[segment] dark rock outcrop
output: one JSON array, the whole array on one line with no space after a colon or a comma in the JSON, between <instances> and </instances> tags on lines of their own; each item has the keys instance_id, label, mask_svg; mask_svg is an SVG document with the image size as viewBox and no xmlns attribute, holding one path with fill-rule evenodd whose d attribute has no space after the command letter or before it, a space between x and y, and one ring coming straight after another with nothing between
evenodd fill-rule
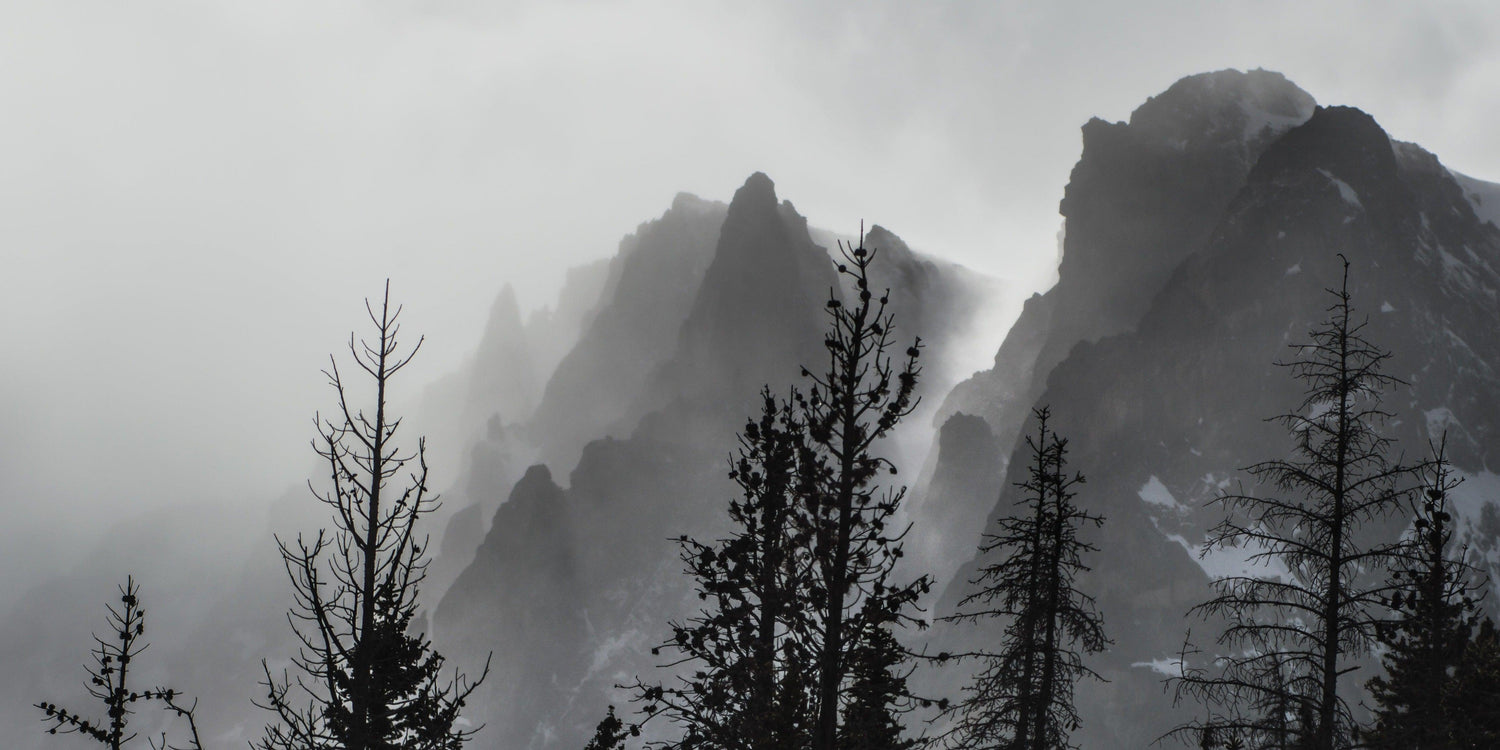
<instances>
[{"instance_id":1,"label":"dark rock outcrop","mask_svg":"<svg viewBox=\"0 0 1500 750\"><path fill-rule=\"evenodd\" d=\"M1353 299L1369 320L1366 335L1394 352L1387 371L1409 383L1387 394L1391 435L1408 455L1424 454L1427 440L1446 428L1456 465L1469 475L1483 475L1490 459L1490 437L1500 422L1500 385L1492 369L1499 356L1500 231L1478 219L1462 189L1431 155L1407 144L1394 144L1369 116L1353 108L1319 108L1308 121L1269 143L1198 242L1182 246L1182 257L1133 324L1093 342L1081 341L1051 369L1031 404L1052 404L1055 429L1071 439L1071 465L1089 475L1079 499L1108 520L1084 586L1096 594L1115 646L1093 662L1111 683L1081 687L1078 699L1093 712L1078 739L1088 746L1141 746L1169 728L1175 717L1165 698L1145 705L1136 697L1160 690L1158 668L1173 657L1191 623L1182 619L1190 606L1207 598L1208 577L1238 571L1244 561L1224 552L1196 559L1204 530L1219 518L1205 503L1233 481L1248 480L1239 467L1289 453L1292 439L1266 418L1296 407L1303 387L1274 363L1294 355L1287 349L1322 319L1341 270L1337 252L1350 258ZM990 519L1015 503L1023 447L1010 441L1011 465ZM1471 495L1459 502L1466 527L1482 546L1486 498ZM950 585L939 611L953 607L974 568L967 565ZM1404 522L1393 518L1370 533L1398 534ZM963 471L940 463L936 473ZM1066 262L1059 290L1070 281ZM996 400L1015 392L996 388Z\"/></svg>"}]
</instances>

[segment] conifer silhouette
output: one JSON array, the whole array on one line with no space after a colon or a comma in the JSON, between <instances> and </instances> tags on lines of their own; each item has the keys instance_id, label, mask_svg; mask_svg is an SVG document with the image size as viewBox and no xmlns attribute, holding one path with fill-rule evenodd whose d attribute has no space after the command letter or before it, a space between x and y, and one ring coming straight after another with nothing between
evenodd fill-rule
<instances>
[{"instance_id":1,"label":"conifer silhouette","mask_svg":"<svg viewBox=\"0 0 1500 750\"><path fill-rule=\"evenodd\" d=\"M680 537L681 557L705 607L685 622L672 624L672 637L652 651L680 674L667 684L638 680L627 686L643 718L628 728L633 735L660 716L676 727L672 737L650 740L653 747L761 750L907 748L897 717L917 704L905 691L910 657L893 636L893 628L922 623L913 615L916 599L931 585L926 576L900 586L889 580L905 534L892 521L906 490L880 489L875 478L896 468L871 450L914 408L920 340L913 341L899 370L892 362L893 318L886 311L888 292L877 297L870 291L869 269L877 253L862 247L843 247L838 271L852 281L858 300L847 306L832 292L826 308L830 323L824 342L830 360L826 373L802 372L811 385L781 401L764 389L760 415L746 424L730 472L741 494L729 506L732 534L711 544ZM599 723L594 745L615 748L625 739L612 714ZM855 735L841 739L840 725L848 725Z\"/></svg>"},{"instance_id":2,"label":"conifer silhouette","mask_svg":"<svg viewBox=\"0 0 1500 750\"><path fill-rule=\"evenodd\" d=\"M1448 717L1446 747L1464 750L1500 747L1500 633L1492 620L1486 618L1480 624L1464 651L1444 691L1442 701L1443 714Z\"/></svg>"},{"instance_id":3,"label":"conifer silhouette","mask_svg":"<svg viewBox=\"0 0 1500 750\"><path fill-rule=\"evenodd\" d=\"M1477 570L1465 562L1463 549L1453 549L1453 523L1448 496L1462 481L1451 476L1443 442L1437 443L1431 462L1422 468L1423 483L1414 514L1412 538L1392 571L1391 592L1387 602L1395 618L1377 627L1377 640L1386 648L1382 660L1386 672L1367 683L1375 703L1375 721L1364 737L1369 746L1378 750L1448 748L1449 725L1456 719L1444 710L1444 697L1449 694L1451 676L1463 657L1478 619L1476 604L1481 582Z\"/></svg>"},{"instance_id":4,"label":"conifer silhouette","mask_svg":"<svg viewBox=\"0 0 1500 750\"><path fill-rule=\"evenodd\" d=\"M859 636L850 655L850 683L839 736L840 747L849 750L910 750L919 744L915 738L903 737L904 729L898 717L910 710L915 699L911 696L906 683L911 667L902 648L886 624L871 615L860 618L867 631Z\"/></svg>"},{"instance_id":5,"label":"conifer silhouette","mask_svg":"<svg viewBox=\"0 0 1500 750\"><path fill-rule=\"evenodd\" d=\"M627 686L643 717L628 733L639 733L639 725L661 717L676 727L676 737L654 743L662 748L742 748L746 750L805 747L812 725L809 708L810 659L801 651L813 624L807 613L809 582L806 535L795 521L804 476L800 466L810 457L804 426L789 403L778 401L767 388L761 392L762 409L759 417L748 422L739 437L738 455L730 461L730 475L742 494L728 505L732 534L711 544L684 536L679 539L680 556L706 607L685 622L672 623L672 637L652 650L670 657L662 666L680 670L671 683L637 681ZM619 744L627 733L612 711L599 725L596 741L601 748Z\"/></svg>"},{"instance_id":6,"label":"conifer silhouette","mask_svg":"<svg viewBox=\"0 0 1500 750\"><path fill-rule=\"evenodd\" d=\"M195 716L196 700L190 705L181 704L182 694L172 688L132 689L129 682L131 666L148 645L144 640L146 612L141 604L138 585L128 576L126 583L120 587L120 606L107 605L111 639L94 636L93 665L89 670L87 689L91 697L104 706L107 720L85 718L82 713L48 702L33 704L44 713L43 720L50 725L48 734L79 734L114 750L119 750L137 737L128 727L135 706L146 703L157 703L165 710L184 720L190 745L172 745L165 734L150 743L161 750L202 750Z\"/></svg>"},{"instance_id":7,"label":"conifer silhouette","mask_svg":"<svg viewBox=\"0 0 1500 750\"><path fill-rule=\"evenodd\" d=\"M1067 441L1049 428L1050 410L1044 407L1034 411L1038 433L1025 437L1030 456L1027 479L1016 485L1023 490L1019 514L999 519L996 531L986 535L980 551L999 558L983 567L970 583L978 589L961 600L958 613L943 619L953 622L972 622L1001 617L1007 622L998 651L940 656L977 660L981 666L960 701L947 710L954 723L941 739L946 746L965 749L998 748L1038 750L1069 747L1068 735L1081 721L1073 700L1073 686L1083 677L1101 678L1083 663L1083 656L1102 651L1108 643L1093 597L1076 588L1077 574L1088 570L1082 556L1097 549L1077 536L1082 527L1103 525L1103 518L1085 511L1072 502L1084 476L1066 473Z\"/></svg>"},{"instance_id":8,"label":"conifer silhouette","mask_svg":"<svg viewBox=\"0 0 1500 750\"><path fill-rule=\"evenodd\" d=\"M315 496L333 511L335 531L320 530L312 540L277 541L294 593L295 605L287 617L303 647L292 661L299 676L275 676L263 661L265 698L260 706L276 714L257 746L263 750L387 750L456 750L477 732L457 722L466 700L488 673L488 663L476 681L457 673L445 681L440 674L444 661L423 634L411 632L426 568L427 538L419 532L419 521L438 507L436 497L429 492L424 440L419 438L414 453L402 453L396 442L401 420L389 412L388 399L392 379L411 362L422 342L402 353L398 344L400 307L391 307L388 281L378 310L366 299L366 311L377 333L373 342L349 340L350 355L373 387L373 416L353 406L336 358L325 373L338 398L335 419L314 418L320 434L314 445L329 473L329 485L321 490L308 483Z\"/></svg>"},{"instance_id":9,"label":"conifer silhouette","mask_svg":"<svg viewBox=\"0 0 1500 750\"><path fill-rule=\"evenodd\" d=\"M638 728L628 726L616 716L614 705L610 705L605 718L597 725L595 735L585 746L584 750L617 750L624 746L625 737L640 733Z\"/></svg>"},{"instance_id":10,"label":"conifer silhouette","mask_svg":"<svg viewBox=\"0 0 1500 750\"><path fill-rule=\"evenodd\" d=\"M916 338L898 367L895 357L894 316L887 312L889 289L876 296L871 286L870 269L879 252L862 246L840 245L839 273L851 281L857 298L846 305L831 293L826 309L830 324L823 343L828 354L827 369L820 373L802 370L810 386L796 398L816 460L805 464L804 518L812 541L812 605L817 626L815 632L817 725L810 746L816 750L840 749L839 724L847 700L852 657L862 646L859 639L879 633L882 628L926 625L914 615L917 598L929 590L932 581L925 575L907 583L894 583L890 577L901 552L905 530L892 527L906 488L881 487L876 480L881 473L896 474L896 466L875 452L878 442L915 408L921 340ZM898 661L908 659L903 651L890 657ZM885 647L899 648L893 638Z\"/></svg>"},{"instance_id":11,"label":"conifer silhouette","mask_svg":"<svg viewBox=\"0 0 1500 750\"><path fill-rule=\"evenodd\" d=\"M1276 418L1294 437L1293 456L1252 465L1247 471L1271 494L1227 493L1212 501L1224 509L1226 518L1211 530L1204 551L1247 547L1251 563L1280 566L1284 576L1233 575L1212 581L1217 595L1192 609L1196 615L1226 620L1212 665L1190 662L1186 645L1179 676L1174 678L1177 699L1196 699L1220 714L1207 724L1224 737L1242 736L1250 746L1343 750L1355 743L1356 721L1340 688L1349 687L1352 661L1367 654L1375 638L1382 602L1391 590L1382 575L1402 554L1399 542L1367 543L1359 532L1370 523L1402 511L1407 493L1399 484L1411 469L1393 464L1386 456L1390 442L1379 430L1390 415L1381 408L1381 392L1398 381L1380 371L1389 354L1363 336L1364 323L1357 320L1348 286L1348 260L1344 262L1341 287L1327 290L1333 298L1326 322L1310 333L1310 342L1292 345L1298 355L1285 365L1305 386L1305 396L1295 411ZM1171 734L1196 737L1202 722L1177 727ZM1284 728L1286 716L1296 716L1292 729Z\"/></svg>"}]
</instances>

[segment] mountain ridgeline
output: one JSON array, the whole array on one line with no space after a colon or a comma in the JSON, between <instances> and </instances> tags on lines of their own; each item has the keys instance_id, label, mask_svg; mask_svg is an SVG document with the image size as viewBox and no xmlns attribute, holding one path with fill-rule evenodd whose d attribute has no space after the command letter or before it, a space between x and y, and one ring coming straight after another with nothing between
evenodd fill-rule
<instances>
[{"instance_id":1,"label":"mountain ridgeline","mask_svg":"<svg viewBox=\"0 0 1500 750\"><path fill-rule=\"evenodd\" d=\"M1457 493L1463 536L1489 567L1500 563L1500 523L1486 451L1500 419L1494 368L1499 360L1500 233L1474 210L1491 193L1488 184L1454 175L1420 147L1393 141L1362 111L1316 105L1311 96L1276 73L1223 71L1184 79L1136 109L1128 123L1090 122L1083 127L1083 153L1064 194L1065 238L1057 285L1027 301L988 370L974 374L939 372L923 381L926 448L895 457L902 469L921 469L908 503L910 568L936 576L935 616L950 613L984 558L975 556L983 532L1018 501L1014 460L1034 406L1052 404L1056 430L1070 437L1071 462L1089 474L1078 503L1109 520L1080 587L1096 593L1113 645L1092 664L1109 682L1080 685L1082 746L1140 746L1185 719L1161 686L1187 631L1186 611L1207 597L1210 577L1244 569L1244 560L1219 552L1199 559L1205 531L1218 519L1204 502L1243 477L1242 466L1289 451L1288 436L1264 420L1296 402L1300 387L1276 364L1322 315L1343 254L1352 262L1352 292L1373 337L1395 352L1390 371L1402 379L1390 435L1411 455L1446 430L1455 467L1472 479ZM575 424L576 451L540 452L552 471L532 467L510 493L474 560L436 609L434 626L463 650L495 648L500 669L485 704L496 747L579 746L606 704L626 699L611 686L656 668L649 649L695 607L670 538L713 535L731 491L723 462L761 384L784 390L803 364L818 362L823 300L837 285L827 254L789 203L777 201L769 178L755 174L719 214L697 207L702 228L673 234L698 238L697 258L668 264L684 281L647 298L607 295L600 308L656 305L656 328L621 329L629 315L598 314L547 385L547 395ZM916 253L878 226L864 240L887 254L886 275L901 330L929 341L939 363L970 340L960 335L990 285ZM621 279L646 258L658 228L683 225L684 198L658 222L643 226L636 245L616 259ZM997 631L939 625L924 638L935 645L993 643ZM929 669L916 679L929 694L954 693L961 669ZM569 361L607 363L585 378ZM610 402L596 415L562 406ZM544 445L551 429L538 419L532 440Z\"/></svg>"},{"instance_id":2,"label":"mountain ridgeline","mask_svg":"<svg viewBox=\"0 0 1500 750\"><path fill-rule=\"evenodd\" d=\"M651 649L668 633L667 622L687 616L695 603L672 540L684 533L711 539L723 526L724 505L736 490L726 474L736 432L756 407L761 386L780 394L799 381L801 366L821 366L829 295L846 295L827 248L814 243L807 222L789 202L779 201L770 178L756 173L738 190L727 208L681 195L661 220L643 226L617 259L619 282L553 374L534 420L516 430L535 439L545 463L523 471L473 558L434 611L433 628L458 654L495 650L496 673L477 695L475 715L489 724L484 741L499 747L580 746L608 703L624 703L612 686L655 669ZM923 337L933 368L922 389L934 405L959 376L943 364L1001 289L999 284L958 267L918 255L885 228L873 227L864 241L883 255L876 283L890 287L900 337ZM923 456L891 457L914 470ZM596 439L576 443L592 429Z\"/></svg>"},{"instance_id":3,"label":"mountain ridgeline","mask_svg":"<svg viewBox=\"0 0 1500 750\"><path fill-rule=\"evenodd\" d=\"M954 390L940 435L977 431L971 412L985 418L1002 454L988 454L944 441L925 503L942 506L965 502L957 493L987 486L1000 493L991 518L1017 502L1017 470L986 474L1021 451L1010 436L1032 429L1025 411L1036 403L1052 404L1056 431L1072 436L1070 461L1090 472L1080 503L1110 520L1084 587L1094 592L1116 644L1094 665L1110 682L1080 685L1079 701L1091 713L1078 737L1084 746L1144 746L1179 721L1161 687L1189 627L1212 633L1213 625L1183 621L1188 608L1206 599L1206 580L1246 570L1244 557L1222 549L1199 558L1205 532L1222 513L1206 501L1249 478L1242 467L1290 453L1293 440L1269 418L1300 403L1302 387L1280 366L1324 314L1341 272L1339 252L1351 261L1351 291L1368 336L1395 353L1385 369L1407 383L1386 396L1398 452L1420 457L1446 430L1454 465L1471 479L1458 490L1462 534L1492 576L1499 572L1496 478L1487 469L1500 412L1494 369L1499 353L1500 230L1479 218L1454 176L1422 148L1391 140L1373 119L1354 108L1311 106L1311 98L1275 73L1226 71L1185 79L1137 110L1129 125L1086 125L1085 150L1062 205L1069 225L1057 287L1031 300L997 356L997 366ZM1144 150L1171 179L1142 183L1095 165L1137 160ZM1115 300L1109 321L1078 321L1076 299ZM938 611L951 610L980 559L953 578ZM1158 124L1162 113L1199 125L1196 138L1182 139ZM1139 207L1117 237L1104 230L1121 201ZM1075 251L1090 258L1085 272L1069 262ZM1386 533L1398 534L1404 519L1385 519ZM1182 205L1198 205L1204 214L1183 216Z\"/></svg>"}]
</instances>

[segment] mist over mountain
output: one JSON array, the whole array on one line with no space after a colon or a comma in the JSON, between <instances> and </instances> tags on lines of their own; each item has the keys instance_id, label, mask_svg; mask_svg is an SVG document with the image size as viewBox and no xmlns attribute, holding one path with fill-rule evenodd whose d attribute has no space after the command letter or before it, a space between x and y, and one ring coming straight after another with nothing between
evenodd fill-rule
<instances>
[{"instance_id":1,"label":"mist over mountain","mask_svg":"<svg viewBox=\"0 0 1500 750\"><path fill-rule=\"evenodd\" d=\"M1171 728L1175 718L1159 685L1192 622L1181 619L1189 607L1208 598L1207 578L1242 570L1245 562L1224 551L1198 559L1204 532L1220 515L1205 502L1239 482L1251 484L1241 467L1287 454L1293 445L1285 430L1265 420L1297 405L1303 386L1277 366L1325 315L1328 287L1338 285L1340 252L1351 261L1351 289L1370 338L1395 353L1387 370L1408 383L1387 395L1393 436L1407 456L1421 456L1446 429L1454 465L1468 476L1458 510L1471 548L1494 577L1495 484L1487 454L1500 408L1492 375L1500 332L1494 327L1500 237L1494 225L1481 220L1456 178L1421 147L1392 141L1370 116L1345 106L1311 109L1306 94L1273 74L1223 72L1183 80L1137 112L1177 99L1171 110L1220 134L1216 149L1179 169L1208 213L1189 216L1136 211L1133 227L1154 251L1177 259L1145 285L1136 265L1160 257L1125 251L1133 233L1118 239L1086 235L1090 216L1123 197L1114 191L1093 192L1090 133L1112 128L1096 122L1085 128L1086 147L1063 206L1069 218L1067 254L1096 251L1082 278L1134 277L1133 288L1091 291L1095 299L1120 299L1111 317L1115 335L1090 336L1087 322L1068 317L1077 304L1049 310L1049 299L1086 286L1065 259L1057 287L1030 302L997 357L997 368L956 389L952 410L973 409L1007 437L1035 428L1025 409L1051 404L1055 429L1070 438L1070 464L1088 475L1081 502L1108 519L1084 587L1097 595L1115 645L1096 662L1109 684L1084 684L1078 697L1094 718L1079 735L1085 746L1140 746ZM991 520L1018 501L1019 449L1012 438L1000 443L1012 469L996 475L996 456L944 448L932 487L937 494L997 481ZM1248 93L1267 94L1273 84L1282 88L1274 100L1298 104L1258 138L1242 142L1239 123L1203 117L1202 109L1233 112ZM952 579L938 611L950 611L978 560ZM1192 199L1129 191L1130 198L1174 207ZM976 430L973 418L959 414L943 427L942 435ZM1015 371L1019 359L1024 388L998 374ZM1170 162L1184 153L1165 145L1158 159ZM1393 535L1406 521L1394 518L1383 525Z\"/></svg>"},{"instance_id":2,"label":"mist over mountain","mask_svg":"<svg viewBox=\"0 0 1500 750\"><path fill-rule=\"evenodd\" d=\"M934 572L941 583L934 614L949 613L979 561L972 559L983 529L1015 501L1013 455L1034 405L1053 404L1059 430L1073 441L1072 463L1090 476L1083 502L1109 519L1087 586L1098 593L1115 644L1097 666L1111 682L1080 688L1089 721L1080 736L1086 747L1149 743L1183 716L1162 693L1163 669L1187 632L1184 612L1207 596L1207 579L1234 567L1234 560L1195 558L1214 513L1202 505L1253 461L1286 453L1287 437L1262 420L1293 404L1300 387L1273 363L1322 315L1340 251L1354 263L1354 293L1372 318L1372 335L1398 353L1393 367L1411 386L1399 394L1398 439L1416 453L1445 426L1467 446L1454 457L1471 477L1463 517L1472 549L1491 556L1494 509L1482 445L1497 416L1486 376L1496 355L1491 312L1465 313L1493 305L1495 230L1474 212L1491 190L1486 183L1455 177L1419 147L1392 142L1368 116L1348 108L1318 108L1310 95L1277 73L1224 71L1185 78L1139 108L1128 123L1090 122L1061 209L1067 220L1059 283L1029 301L987 371L940 381L927 392L928 447L905 451L903 469L923 469L909 501L911 569ZM565 483L532 469L510 500L525 517L494 524L475 562L443 600L435 623L444 635L489 630L488 642L506 643L491 726L505 726L501 747L578 744L618 682L653 669L649 650L691 606L669 536L712 533L730 487L715 467L758 382L776 383L816 353L818 292L836 281L789 204L778 204L759 174L738 193L674 350L639 393L637 429L588 446ZM940 333L964 313L935 262L913 258L899 239L876 226L864 238L892 258L898 325L950 347ZM927 637L933 643L973 643L998 634L939 627ZM929 670L924 685L951 693L961 682L951 670ZM540 528L557 544L533 544L515 530ZM543 569L546 587L516 575ZM738 313L771 299L764 313ZM466 634L464 650L487 641Z\"/></svg>"},{"instance_id":3,"label":"mist over mountain","mask_svg":"<svg viewBox=\"0 0 1500 750\"><path fill-rule=\"evenodd\" d=\"M611 687L655 666L649 649L666 636L668 622L686 615L695 599L681 575L677 547L668 540L683 534L711 537L723 528L722 509L735 490L725 475L735 433L753 408L762 385L778 393L799 382L800 365L820 362L825 303L830 293L843 294L827 249L812 242L806 220L787 202L779 202L770 178L756 173L734 194L713 246L699 249L706 265L689 305L682 306L669 354L657 362L647 378L604 386L616 394L633 385L635 393L623 412L635 428L587 443L563 484L556 469L530 468L501 508L473 563L445 594L433 620L438 632L465 654L495 647L497 672L481 703L495 711L484 716L504 747L580 743L609 701L620 702ZM924 336L937 356L961 343L947 332L966 329L985 303L975 292L993 286L956 266L937 264L911 251L893 233L874 227L864 241L889 255L886 278L898 309L897 331ZM640 346L613 315L612 336L585 337L563 362L548 389L569 387L580 375L566 372L569 363L609 362L629 351L636 365L665 342L660 328L643 328ZM617 290L613 304L627 311L678 292L664 288L681 277L658 277L635 298ZM647 242L672 243L674 236L643 231L634 253L663 252ZM668 218L688 202L680 196Z\"/></svg>"},{"instance_id":4,"label":"mist over mountain","mask_svg":"<svg viewBox=\"0 0 1500 750\"><path fill-rule=\"evenodd\" d=\"M1416 144L1397 142L1360 109L1323 105L1278 72L1225 70L1186 77L1140 105L1125 123L1093 119L1082 126L1082 152L1059 202L1066 223L1056 285L1022 302L1015 286L909 247L893 230L873 222L860 237L812 226L765 173L752 173L725 204L684 193L622 240L613 256L573 268L554 303L526 315L513 288L502 283L471 355L412 399L412 421L442 449L433 461L446 505L427 528L437 551L423 594L422 628L452 664L474 670L489 657L493 672L467 705L479 749L581 748L610 704L629 713L620 683L661 673L652 650L698 605L674 539L723 535L726 503L737 494L726 463L763 386L783 395L826 362L827 300L857 294L835 271L836 241L854 241L879 253L874 285L889 289L898 343L923 340L920 404L881 450L911 489L900 518L911 525L901 571L935 576L928 617L951 614L981 564L980 536L1017 503L1033 407L1051 405L1055 429L1070 440L1069 465L1088 475L1078 502L1106 519L1081 587L1095 594L1113 645L1089 663L1109 681L1079 685L1082 747L1144 747L1184 717L1160 684L1190 625L1183 614L1209 595L1209 578L1245 568L1242 556L1199 553L1218 512L1205 504L1223 489L1249 480L1241 468L1291 450L1286 432L1265 419L1295 406L1302 387L1277 365L1322 317L1346 256L1354 300L1403 384L1387 395L1391 436L1408 456L1445 432L1454 466L1467 480L1457 493L1460 530L1474 560L1500 581L1500 480L1491 467L1500 417L1500 186L1460 175ZM38 572L31 592L0 621L3 664L42 681L9 683L0 712L19 748L43 747L28 701L72 693L78 673L55 668L86 655L89 631L120 570L134 570L151 602L155 665L148 674L203 695L204 724L221 745L255 738L267 717L251 707L264 658L279 670L296 648L284 616L290 597L273 542L327 525L322 510L298 484L265 512L171 509L110 532L73 569ZM998 628L941 625L902 637L910 648L955 648L995 642ZM953 695L968 675L951 667L922 667L914 681L926 694ZM162 531L180 521L215 531L185 540ZM992 327L997 319L1014 320L1001 342ZM1385 520L1382 532L1400 533L1405 517Z\"/></svg>"}]
</instances>

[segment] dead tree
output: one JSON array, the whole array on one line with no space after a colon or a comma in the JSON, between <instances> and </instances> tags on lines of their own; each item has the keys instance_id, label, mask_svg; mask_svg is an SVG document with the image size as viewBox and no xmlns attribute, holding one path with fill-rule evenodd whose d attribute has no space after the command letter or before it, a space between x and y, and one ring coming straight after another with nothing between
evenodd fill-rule
<instances>
[{"instance_id":1,"label":"dead tree","mask_svg":"<svg viewBox=\"0 0 1500 750\"><path fill-rule=\"evenodd\" d=\"M1304 398L1295 410L1276 418L1294 437L1292 456L1252 465L1248 470L1268 494L1230 493L1214 499L1226 516L1210 533L1204 551L1243 547L1250 561L1281 569L1282 575L1236 575L1214 580L1215 596L1192 611L1207 618L1221 618L1227 623L1218 641L1213 665L1183 663L1175 684L1177 697L1198 700L1221 714L1207 725L1223 737L1240 736L1256 746L1341 750L1353 746L1356 723L1340 688L1352 687L1352 662L1366 655L1375 638L1380 609L1391 588L1382 575L1402 554L1397 541L1368 543L1359 532L1369 524L1402 511L1408 493L1401 485L1410 470L1387 459L1390 442L1379 429L1390 416L1381 406L1381 392L1398 381L1380 371L1389 354L1363 336L1364 323L1356 319L1348 286L1348 261L1344 260L1342 286L1327 291L1334 299L1325 322L1311 333L1311 341L1293 346L1298 356L1284 365L1305 385ZM1185 739L1199 735L1201 722L1173 730ZM1288 716L1296 717L1290 732L1283 726Z\"/></svg>"},{"instance_id":2,"label":"dead tree","mask_svg":"<svg viewBox=\"0 0 1500 750\"><path fill-rule=\"evenodd\" d=\"M441 675L444 660L425 636L412 630L426 568L427 537L420 532L419 522L437 508L437 497L429 491L424 440L419 438L414 452L402 453L397 441L401 420L390 413L387 396L393 380L411 361L422 341L404 353L398 345L400 307L391 308L388 281L378 309L366 300L366 311L375 330L374 341L349 341L350 355L373 389L373 415L354 406L336 357L325 372L338 398L334 419L314 418L320 434L313 446L329 471L327 485L309 488L333 513L334 530L278 544L295 595L288 619L302 646L292 661L295 679L284 669L279 677L264 663L265 708L276 714L257 746L265 750L383 750L387 748L452 750L463 745L477 730L463 728L457 721L468 697L488 673L489 664L475 681L457 673L445 680Z\"/></svg>"},{"instance_id":3,"label":"dead tree","mask_svg":"<svg viewBox=\"0 0 1500 750\"><path fill-rule=\"evenodd\" d=\"M182 694L171 688L160 687L144 690L132 690L129 681L131 666L148 645L144 640L146 611L141 606L138 585L128 576L127 581L120 589L120 606L107 605L109 626L113 637L107 640L94 635L93 664L88 670L89 678L86 687L91 697L104 706L107 720L86 718L83 714L49 702L33 704L43 712L49 734L79 734L114 750L119 750L137 737L128 727L135 706L152 702L185 721L190 745L171 745L165 732L156 738L148 738L148 744L159 750L202 750L195 718L196 700L186 705L181 702Z\"/></svg>"}]
</instances>

